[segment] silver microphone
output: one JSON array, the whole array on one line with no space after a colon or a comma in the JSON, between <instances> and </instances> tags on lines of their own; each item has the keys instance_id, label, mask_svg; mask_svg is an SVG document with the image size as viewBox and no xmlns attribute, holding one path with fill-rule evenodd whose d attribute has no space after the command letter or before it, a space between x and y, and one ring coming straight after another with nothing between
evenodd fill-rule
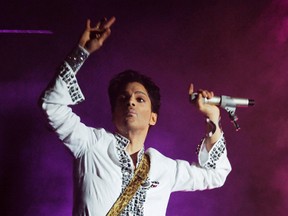
<instances>
[{"instance_id":1,"label":"silver microphone","mask_svg":"<svg viewBox=\"0 0 288 216\"><path fill-rule=\"evenodd\" d=\"M203 98L204 103L205 103L222 107L222 108L229 107L246 107L255 105L255 100L251 99L241 98L236 98L228 96L223 95L221 96L215 96L209 99L205 98ZM190 95L190 100L192 103L197 99L198 95L198 93L194 93Z\"/></svg>"}]
</instances>

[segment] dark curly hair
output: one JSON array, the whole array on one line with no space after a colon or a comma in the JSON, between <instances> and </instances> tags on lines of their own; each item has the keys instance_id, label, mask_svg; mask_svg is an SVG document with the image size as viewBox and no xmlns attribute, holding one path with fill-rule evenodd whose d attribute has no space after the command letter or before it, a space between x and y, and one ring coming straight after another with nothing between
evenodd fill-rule
<instances>
[{"instance_id":1,"label":"dark curly hair","mask_svg":"<svg viewBox=\"0 0 288 216\"><path fill-rule=\"evenodd\" d=\"M152 106L151 108L153 113L159 114L160 104L160 90L158 86L153 82L151 78L133 70L125 70L112 78L109 84L108 91L109 97L112 113L114 112L116 104L117 98L122 91L124 90L128 83L135 82L137 82L143 85L147 91L149 97L151 101Z\"/></svg>"}]
</instances>

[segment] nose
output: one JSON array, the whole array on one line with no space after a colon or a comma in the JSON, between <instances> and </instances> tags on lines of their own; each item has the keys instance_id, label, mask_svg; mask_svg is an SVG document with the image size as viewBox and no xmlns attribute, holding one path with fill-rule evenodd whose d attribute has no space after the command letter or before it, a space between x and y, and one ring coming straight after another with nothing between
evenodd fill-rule
<instances>
[{"instance_id":1,"label":"nose","mask_svg":"<svg viewBox=\"0 0 288 216\"><path fill-rule=\"evenodd\" d=\"M127 101L127 106L130 107L128 106L133 106L134 108L135 104L135 101L133 97L131 95L130 97Z\"/></svg>"}]
</instances>

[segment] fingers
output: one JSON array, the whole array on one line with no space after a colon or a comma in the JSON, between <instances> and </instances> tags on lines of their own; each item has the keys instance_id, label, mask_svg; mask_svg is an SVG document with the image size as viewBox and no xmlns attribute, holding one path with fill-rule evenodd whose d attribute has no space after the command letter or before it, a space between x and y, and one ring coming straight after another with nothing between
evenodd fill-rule
<instances>
[{"instance_id":1,"label":"fingers","mask_svg":"<svg viewBox=\"0 0 288 216\"><path fill-rule=\"evenodd\" d=\"M98 40L101 45L108 37L111 33L111 30L110 29L106 29L104 33L102 33L100 37L99 36Z\"/></svg>"},{"instance_id":2,"label":"fingers","mask_svg":"<svg viewBox=\"0 0 288 216\"><path fill-rule=\"evenodd\" d=\"M210 98L214 97L214 92L212 91L207 90L199 89L197 92L201 97L210 99ZM194 92L194 85L191 83L189 87L189 95L192 95Z\"/></svg>"},{"instance_id":3,"label":"fingers","mask_svg":"<svg viewBox=\"0 0 288 216\"><path fill-rule=\"evenodd\" d=\"M98 22L96 23L98 24L94 25L96 26L91 28L90 23L89 26L90 30L93 31L104 32L105 30L110 28L116 20L116 18L115 17L111 17L107 22L107 18L104 18L102 19Z\"/></svg>"},{"instance_id":4,"label":"fingers","mask_svg":"<svg viewBox=\"0 0 288 216\"><path fill-rule=\"evenodd\" d=\"M98 22L95 27L91 28L89 22L89 26L92 37L90 38L95 38L101 43L105 41L103 40L107 40L106 39L111 33L110 27L112 26L116 19L117 18L113 17L108 20L106 18L100 19L102 20ZM88 22L87 25L88 27Z\"/></svg>"},{"instance_id":5,"label":"fingers","mask_svg":"<svg viewBox=\"0 0 288 216\"><path fill-rule=\"evenodd\" d=\"M116 20L116 19L114 16L112 17L107 21L106 22L104 25L104 29L109 29L113 24Z\"/></svg>"},{"instance_id":6,"label":"fingers","mask_svg":"<svg viewBox=\"0 0 288 216\"><path fill-rule=\"evenodd\" d=\"M103 30L103 32L98 40L99 40L100 43L103 43L111 33L110 27L111 27L116 20L116 18L114 17L112 17L107 21L106 17L105 19L104 26L102 22L101 25L103 25L103 27L100 26L101 30Z\"/></svg>"},{"instance_id":7,"label":"fingers","mask_svg":"<svg viewBox=\"0 0 288 216\"><path fill-rule=\"evenodd\" d=\"M208 98L209 99L213 97L214 97L214 92L213 91L203 90L204 89L200 89L197 91L199 95L200 95L204 98Z\"/></svg>"},{"instance_id":8,"label":"fingers","mask_svg":"<svg viewBox=\"0 0 288 216\"><path fill-rule=\"evenodd\" d=\"M101 32L105 30L104 25L107 21L107 18L105 17L103 18L99 21L98 22L94 28L92 29L100 32Z\"/></svg>"},{"instance_id":9,"label":"fingers","mask_svg":"<svg viewBox=\"0 0 288 216\"><path fill-rule=\"evenodd\" d=\"M192 95L194 91L194 86L191 82L189 89L189 95Z\"/></svg>"},{"instance_id":10,"label":"fingers","mask_svg":"<svg viewBox=\"0 0 288 216\"><path fill-rule=\"evenodd\" d=\"M86 29L90 29L91 27L91 20L89 19L87 19L86 24Z\"/></svg>"},{"instance_id":11,"label":"fingers","mask_svg":"<svg viewBox=\"0 0 288 216\"><path fill-rule=\"evenodd\" d=\"M213 97L214 95L215 94L211 91L205 90L199 90L199 93L205 98L209 98L209 99Z\"/></svg>"},{"instance_id":12,"label":"fingers","mask_svg":"<svg viewBox=\"0 0 288 216\"><path fill-rule=\"evenodd\" d=\"M102 28L103 23L107 21L107 20L108 19L104 18L99 21L98 22L95 27L96 29L101 30Z\"/></svg>"}]
</instances>

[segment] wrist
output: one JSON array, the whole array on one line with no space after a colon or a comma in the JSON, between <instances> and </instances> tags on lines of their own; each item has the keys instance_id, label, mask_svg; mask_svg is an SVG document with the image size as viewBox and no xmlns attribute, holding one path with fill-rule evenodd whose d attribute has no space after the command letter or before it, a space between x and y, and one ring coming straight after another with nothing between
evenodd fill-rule
<instances>
[{"instance_id":1,"label":"wrist","mask_svg":"<svg viewBox=\"0 0 288 216\"><path fill-rule=\"evenodd\" d=\"M214 119L209 118L207 117L205 122L206 124L206 137L209 137L210 138L218 132L218 133L222 131L221 129L221 125L220 122L221 118L220 116Z\"/></svg>"},{"instance_id":2,"label":"wrist","mask_svg":"<svg viewBox=\"0 0 288 216\"><path fill-rule=\"evenodd\" d=\"M214 122L207 118L206 121L206 138L205 140L206 148L208 151L209 152L212 148L213 146L217 141L221 137L222 131L220 123L220 119L219 117L219 121L215 122Z\"/></svg>"},{"instance_id":3,"label":"wrist","mask_svg":"<svg viewBox=\"0 0 288 216\"><path fill-rule=\"evenodd\" d=\"M216 123L218 123L220 121L221 117L220 116L220 112L212 112L214 113L207 114L205 117Z\"/></svg>"},{"instance_id":4,"label":"wrist","mask_svg":"<svg viewBox=\"0 0 288 216\"><path fill-rule=\"evenodd\" d=\"M220 117L220 111L219 107L218 107L214 105L207 105L207 107L205 107L201 110L200 108L200 110L205 117L208 118L213 121L218 122Z\"/></svg>"},{"instance_id":5,"label":"wrist","mask_svg":"<svg viewBox=\"0 0 288 216\"><path fill-rule=\"evenodd\" d=\"M66 58L65 60L71 68L72 68L73 72L77 73L77 72L81 66L85 61L88 57L89 56L89 52L84 48L80 45L78 45L78 46L74 48Z\"/></svg>"}]
</instances>

